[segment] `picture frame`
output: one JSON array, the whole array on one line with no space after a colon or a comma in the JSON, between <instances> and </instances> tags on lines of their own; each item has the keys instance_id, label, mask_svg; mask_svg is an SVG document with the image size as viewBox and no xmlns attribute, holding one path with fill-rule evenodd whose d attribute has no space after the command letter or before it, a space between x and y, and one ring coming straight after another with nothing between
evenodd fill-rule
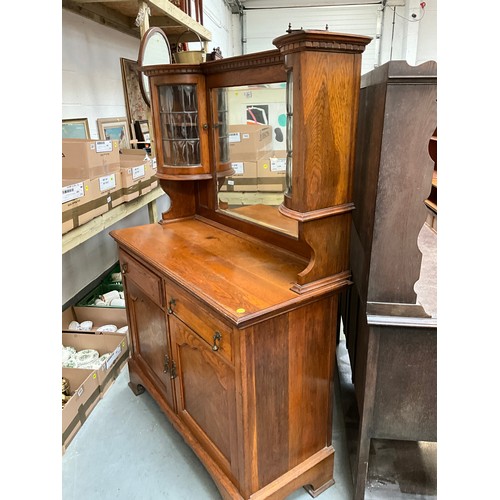
<instances>
[{"instance_id":1,"label":"picture frame","mask_svg":"<svg viewBox=\"0 0 500 500\"><path fill-rule=\"evenodd\" d=\"M148 119L148 105L144 99L140 84L140 74L138 70L138 62L124 58L120 58L120 62L122 75L122 79L128 123L132 124L138 121L143 121Z\"/></svg>"},{"instance_id":2,"label":"picture frame","mask_svg":"<svg viewBox=\"0 0 500 500\"><path fill-rule=\"evenodd\" d=\"M88 122L88 118L77 118L73 119L62 119L62 138L65 139L73 138L80 139L90 139L90 131Z\"/></svg>"},{"instance_id":3,"label":"picture frame","mask_svg":"<svg viewBox=\"0 0 500 500\"><path fill-rule=\"evenodd\" d=\"M101 118L97 119L97 122L100 140L119 140L119 146L120 150L126 149L130 149L130 135L128 122L126 117L116 117L114 118Z\"/></svg>"}]
</instances>

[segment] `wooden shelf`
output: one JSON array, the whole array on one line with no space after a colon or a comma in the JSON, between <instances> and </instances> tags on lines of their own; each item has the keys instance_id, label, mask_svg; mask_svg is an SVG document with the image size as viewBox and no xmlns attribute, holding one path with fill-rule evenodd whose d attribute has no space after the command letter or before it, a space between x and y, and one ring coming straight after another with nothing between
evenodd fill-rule
<instances>
[{"instance_id":1,"label":"wooden shelf","mask_svg":"<svg viewBox=\"0 0 500 500\"><path fill-rule=\"evenodd\" d=\"M156 213L155 200L164 194L162 187L157 187L150 192L132 201L124 203L80 226L70 231L62 236L62 252L63 254L108 228L120 220L147 205L150 207L150 222L154 222L152 219L152 213Z\"/></svg>"},{"instance_id":2,"label":"wooden shelf","mask_svg":"<svg viewBox=\"0 0 500 500\"><path fill-rule=\"evenodd\" d=\"M106 1L86 0L62 0L62 7L65 9L122 32L140 39L141 37L140 27L135 24L141 4L138 0L110 0ZM211 32L168 0L149 0L145 3L149 8L149 27L161 27L165 32L171 43L175 43L176 39L188 28L192 31L183 37L182 42L198 41L197 33L202 41L212 41Z\"/></svg>"}]
</instances>

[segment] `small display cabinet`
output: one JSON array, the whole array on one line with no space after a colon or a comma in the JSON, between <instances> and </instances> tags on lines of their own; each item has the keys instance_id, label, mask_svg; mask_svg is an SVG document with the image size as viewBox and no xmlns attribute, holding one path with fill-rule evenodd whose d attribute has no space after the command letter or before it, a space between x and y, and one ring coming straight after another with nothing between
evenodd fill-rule
<instances>
[{"instance_id":1,"label":"small display cabinet","mask_svg":"<svg viewBox=\"0 0 500 500\"><path fill-rule=\"evenodd\" d=\"M149 80L160 184L172 201L159 224L114 230L111 234L119 245L133 350L129 362L130 384L135 394L147 389L205 466L225 499L282 499L303 485L315 497L333 484L334 449L332 443L333 386L335 359L335 336L339 294L349 285L349 233L352 209L352 175L362 52L371 39L367 37L300 29L274 39L275 50L195 64L167 64L142 68ZM228 101L228 89L238 88L250 95L258 86L270 88L278 84L286 85L288 97L287 120L287 190L279 206L248 206L243 217L240 211L221 206L220 187L233 172L229 123L234 111Z\"/></svg>"}]
</instances>

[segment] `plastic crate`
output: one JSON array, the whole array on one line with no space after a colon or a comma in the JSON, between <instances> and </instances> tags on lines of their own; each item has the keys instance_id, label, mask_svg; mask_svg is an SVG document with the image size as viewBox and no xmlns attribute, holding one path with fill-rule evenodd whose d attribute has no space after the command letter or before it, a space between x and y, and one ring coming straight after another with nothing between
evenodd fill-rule
<instances>
[{"instance_id":1,"label":"plastic crate","mask_svg":"<svg viewBox=\"0 0 500 500\"><path fill-rule=\"evenodd\" d=\"M114 306L105 306L95 305L95 301L103 294L114 290L121 292L123 292L123 285L119 283L110 284L102 283L99 285L76 304L76 306L81 307L90 307L111 308L115 308L124 309L124 307Z\"/></svg>"},{"instance_id":2,"label":"plastic crate","mask_svg":"<svg viewBox=\"0 0 500 500\"><path fill-rule=\"evenodd\" d=\"M122 282L113 281L112 279L112 275L116 273L120 273L121 271L119 262L118 262L105 277L102 282L102 284L107 285L122 285Z\"/></svg>"}]
</instances>

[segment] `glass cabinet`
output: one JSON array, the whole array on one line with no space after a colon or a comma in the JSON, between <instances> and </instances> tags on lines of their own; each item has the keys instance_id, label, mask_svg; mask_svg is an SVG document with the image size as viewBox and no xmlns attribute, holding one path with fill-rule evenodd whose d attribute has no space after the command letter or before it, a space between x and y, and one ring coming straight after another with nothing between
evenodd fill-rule
<instances>
[{"instance_id":1,"label":"glass cabinet","mask_svg":"<svg viewBox=\"0 0 500 500\"><path fill-rule=\"evenodd\" d=\"M179 167L197 166L201 164L200 136L198 124L198 101L196 85L161 85L158 89L160 104L160 111L163 158L164 164Z\"/></svg>"},{"instance_id":2,"label":"glass cabinet","mask_svg":"<svg viewBox=\"0 0 500 500\"><path fill-rule=\"evenodd\" d=\"M153 115L156 134L158 177L166 179L178 179L180 175L195 179L210 178L209 140L204 78L200 75L178 75L168 76L162 75L151 78Z\"/></svg>"}]
</instances>

